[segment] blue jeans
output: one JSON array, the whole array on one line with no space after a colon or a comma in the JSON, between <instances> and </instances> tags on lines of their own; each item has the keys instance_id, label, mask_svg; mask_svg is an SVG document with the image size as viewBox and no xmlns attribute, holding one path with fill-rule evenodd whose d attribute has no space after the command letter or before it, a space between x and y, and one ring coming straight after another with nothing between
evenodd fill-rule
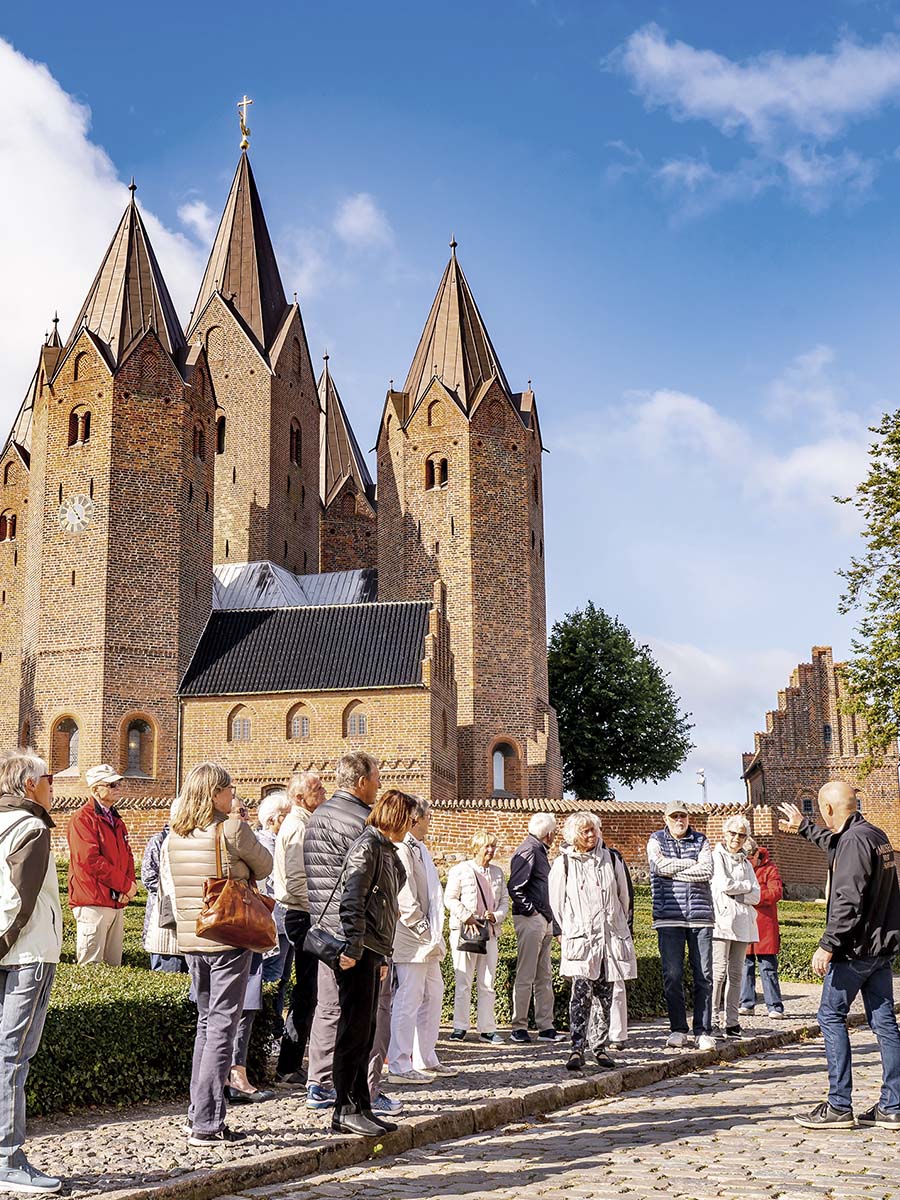
<instances>
[{"instance_id":1,"label":"blue jeans","mask_svg":"<svg viewBox=\"0 0 900 1200\"><path fill-rule=\"evenodd\" d=\"M765 955L747 955L744 965L742 987L740 997L740 1007L753 1010L756 1002L756 966L758 962L765 1003L769 1012L784 1012L784 1006L780 988L777 955L769 954Z\"/></svg>"},{"instance_id":2,"label":"blue jeans","mask_svg":"<svg viewBox=\"0 0 900 1200\"><path fill-rule=\"evenodd\" d=\"M25 1086L31 1060L37 1051L40 1042L56 968L55 964L38 963L25 965L0 967L0 1166L7 1166L24 1144L26 1131Z\"/></svg>"},{"instance_id":3,"label":"blue jeans","mask_svg":"<svg viewBox=\"0 0 900 1200\"><path fill-rule=\"evenodd\" d=\"M684 954L686 945L693 976L693 1035L712 1035L712 928L664 927L657 930L663 977L663 984L671 1031L688 1033L684 992Z\"/></svg>"},{"instance_id":4,"label":"blue jeans","mask_svg":"<svg viewBox=\"0 0 900 1200\"><path fill-rule=\"evenodd\" d=\"M862 995L867 1020L878 1041L882 1061L883 1079L879 1105L886 1112L900 1112L900 1037L893 1005L893 982L890 957L883 956L852 959L831 963L825 978L817 1019L823 1034L829 1079L829 1104L842 1112L852 1110L852 1075L850 1042L846 1023L849 1010L857 994Z\"/></svg>"}]
</instances>

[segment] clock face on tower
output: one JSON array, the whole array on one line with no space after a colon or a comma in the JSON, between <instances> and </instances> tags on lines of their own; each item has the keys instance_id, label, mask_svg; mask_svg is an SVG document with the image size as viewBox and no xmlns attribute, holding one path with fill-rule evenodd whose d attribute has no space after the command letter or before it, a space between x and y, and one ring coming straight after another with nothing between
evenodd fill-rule
<instances>
[{"instance_id":1,"label":"clock face on tower","mask_svg":"<svg viewBox=\"0 0 900 1200\"><path fill-rule=\"evenodd\" d=\"M63 502L60 506L58 512L59 527L67 532L76 533L83 531L92 520L95 512L94 502L88 495L76 494Z\"/></svg>"}]
</instances>

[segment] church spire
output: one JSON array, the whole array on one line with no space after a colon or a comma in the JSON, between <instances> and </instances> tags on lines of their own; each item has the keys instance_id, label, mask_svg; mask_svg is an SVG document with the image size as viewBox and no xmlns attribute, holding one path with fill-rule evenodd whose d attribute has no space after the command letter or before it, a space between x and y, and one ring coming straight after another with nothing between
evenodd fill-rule
<instances>
[{"instance_id":1,"label":"church spire","mask_svg":"<svg viewBox=\"0 0 900 1200\"><path fill-rule=\"evenodd\" d=\"M468 412L480 385L495 376L507 393L511 395L509 386L472 293L458 260L456 238L451 236L451 256L441 281L412 362L403 390L409 395L411 408L415 406L436 375L450 391L455 393L464 409Z\"/></svg>"},{"instance_id":2,"label":"church spire","mask_svg":"<svg viewBox=\"0 0 900 1200\"><path fill-rule=\"evenodd\" d=\"M132 179L130 199L70 334L69 346L85 327L105 344L114 368L118 367L132 344L150 327L154 329L163 345L174 359L184 350L186 345L179 321L134 197L135 185Z\"/></svg>"},{"instance_id":3,"label":"church spire","mask_svg":"<svg viewBox=\"0 0 900 1200\"><path fill-rule=\"evenodd\" d=\"M324 366L318 385L318 392L322 416L322 442L320 458L320 494L323 505L327 507L348 477L353 479L358 490L366 496L370 503L374 502L375 486L356 438L351 427L329 369L329 354L324 354Z\"/></svg>"},{"instance_id":4,"label":"church spire","mask_svg":"<svg viewBox=\"0 0 900 1200\"><path fill-rule=\"evenodd\" d=\"M288 306L258 192L246 150L242 150L241 155L193 312L196 324L208 302L217 290L232 304L251 331L262 351L269 350L282 324Z\"/></svg>"}]
</instances>

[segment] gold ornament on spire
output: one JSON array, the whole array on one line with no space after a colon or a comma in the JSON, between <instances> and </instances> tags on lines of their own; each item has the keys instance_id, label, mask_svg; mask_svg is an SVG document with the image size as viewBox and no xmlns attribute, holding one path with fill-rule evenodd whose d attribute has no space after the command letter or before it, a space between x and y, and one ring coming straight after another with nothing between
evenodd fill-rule
<instances>
[{"instance_id":1,"label":"gold ornament on spire","mask_svg":"<svg viewBox=\"0 0 900 1200\"><path fill-rule=\"evenodd\" d=\"M237 104L239 112L239 119L242 138L240 145L241 150L247 150L249 147L249 138L251 130L246 123L247 109L249 105L252 105L253 101L244 94L242 101Z\"/></svg>"}]
</instances>

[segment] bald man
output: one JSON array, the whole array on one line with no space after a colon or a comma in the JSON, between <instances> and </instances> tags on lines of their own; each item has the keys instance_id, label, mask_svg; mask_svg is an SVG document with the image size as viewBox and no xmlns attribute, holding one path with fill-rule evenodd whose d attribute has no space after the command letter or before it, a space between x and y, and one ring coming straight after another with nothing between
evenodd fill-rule
<instances>
[{"instance_id":1,"label":"bald man","mask_svg":"<svg viewBox=\"0 0 900 1200\"><path fill-rule=\"evenodd\" d=\"M857 1123L852 1106L851 1052L846 1019L856 995L862 995L867 1020L878 1041L884 1077L879 1102L858 1117L858 1124L900 1130L900 1038L894 1008L891 960L900 950L900 897L894 852L885 833L865 820L858 807L858 790L846 782L830 781L818 791L818 805L825 828L812 823L793 803L779 806L788 832L796 832L828 854L826 927L812 960L812 970L825 980L817 1018L822 1032L829 1078L829 1098L794 1120L805 1128L852 1127Z\"/></svg>"}]
</instances>

